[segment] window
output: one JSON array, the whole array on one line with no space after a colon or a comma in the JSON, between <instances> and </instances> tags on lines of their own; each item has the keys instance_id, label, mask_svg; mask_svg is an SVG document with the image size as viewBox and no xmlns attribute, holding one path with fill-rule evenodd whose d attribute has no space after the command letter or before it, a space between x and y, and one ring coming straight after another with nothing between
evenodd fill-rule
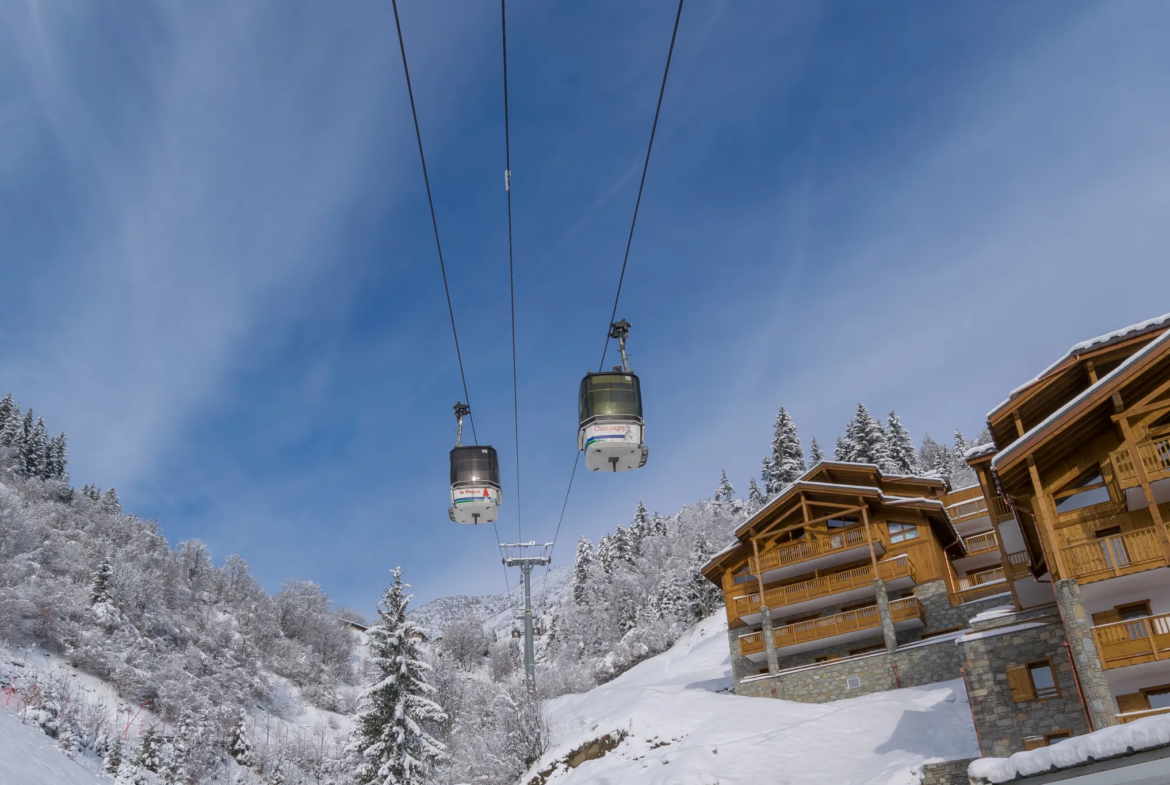
<instances>
[{"instance_id":1,"label":"window","mask_svg":"<svg viewBox=\"0 0 1170 785\"><path fill-rule=\"evenodd\" d=\"M923 640L960 631L965 628L960 626L952 627L931 632L924 632L919 635L919 639Z\"/></svg>"},{"instance_id":2,"label":"window","mask_svg":"<svg viewBox=\"0 0 1170 785\"><path fill-rule=\"evenodd\" d=\"M864 608L875 607L877 604L876 599L869 599L841 606L840 607L840 612L844 613L846 612L859 610Z\"/></svg>"},{"instance_id":3,"label":"window","mask_svg":"<svg viewBox=\"0 0 1170 785\"><path fill-rule=\"evenodd\" d=\"M1120 606L1115 609L1118 611L1121 621L1128 621L1147 617L1151 615L1149 601L1144 601Z\"/></svg>"},{"instance_id":4,"label":"window","mask_svg":"<svg viewBox=\"0 0 1170 785\"><path fill-rule=\"evenodd\" d=\"M891 543L896 543L917 538L919 534L917 525L913 524L890 522L888 525Z\"/></svg>"},{"instance_id":5,"label":"window","mask_svg":"<svg viewBox=\"0 0 1170 785\"><path fill-rule=\"evenodd\" d=\"M1037 700L1059 696L1051 661L1046 660L1030 664L1028 668Z\"/></svg>"},{"instance_id":6,"label":"window","mask_svg":"<svg viewBox=\"0 0 1170 785\"><path fill-rule=\"evenodd\" d=\"M1058 513L1065 513L1104 503L1108 503L1111 499L1107 485L1103 477L1099 466L1095 466L1057 492L1053 494L1055 506Z\"/></svg>"},{"instance_id":7,"label":"window","mask_svg":"<svg viewBox=\"0 0 1170 785\"><path fill-rule=\"evenodd\" d=\"M1024 750L1027 751L1037 749L1048 745L1047 739L1043 736L1030 736L1024 738Z\"/></svg>"},{"instance_id":8,"label":"window","mask_svg":"<svg viewBox=\"0 0 1170 785\"><path fill-rule=\"evenodd\" d=\"M1048 699L1060 696L1059 688L1055 680L1055 673L1050 658L1018 666L1009 667L1006 672L1013 699L1017 702Z\"/></svg>"},{"instance_id":9,"label":"window","mask_svg":"<svg viewBox=\"0 0 1170 785\"><path fill-rule=\"evenodd\" d=\"M848 650L848 655L852 656L886 650L884 643L877 644L861 647Z\"/></svg>"},{"instance_id":10,"label":"window","mask_svg":"<svg viewBox=\"0 0 1170 785\"><path fill-rule=\"evenodd\" d=\"M840 659L840 655L832 654L834 655L826 655L818 656L814 658L814 663L824 663Z\"/></svg>"},{"instance_id":11,"label":"window","mask_svg":"<svg viewBox=\"0 0 1170 785\"><path fill-rule=\"evenodd\" d=\"M745 564L738 569L733 574L733 584L738 585L749 581L754 580L754 576L749 573L749 564Z\"/></svg>"},{"instance_id":12,"label":"window","mask_svg":"<svg viewBox=\"0 0 1170 785\"><path fill-rule=\"evenodd\" d=\"M836 518L832 518L827 521L827 528L831 530L845 528L859 524L861 520L855 516L843 516Z\"/></svg>"},{"instance_id":13,"label":"window","mask_svg":"<svg viewBox=\"0 0 1170 785\"><path fill-rule=\"evenodd\" d=\"M1046 747L1058 742L1072 737L1071 731L1065 730L1057 730L1042 735L1025 737L1024 742L1024 747L1025 751Z\"/></svg>"},{"instance_id":14,"label":"window","mask_svg":"<svg viewBox=\"0 0 1170 785\"><path fill-rule=\"evenodd\" d=\"M1049 745L1060 741L1066 739L1072 738L1072 735L1071 731L1065 730L1057 730L1043 735Z\"/></svg>"},{"instance_id":15,"label":"window","mask_svg":"<svg viewBox=\"0 0 1170 785\"><path fill-rule=\"evenodd\" d=\"M1154 420L1148 427L1148 430L1152 433L1156 433L1160 434L1162 431L1170 429L1170 410Z\"/></svg>"},{"instance_id":16,"label":"window","mask_svg":"<svg viewBox=\"0 0 1170 785\"><path fill-rule=\"evenodd\" d=\"M1164 686L1143 691L1149 705L1149 709L1163 709L1170 708L1170 686Z\"/></svg>"},{"instance_id":17,"label":"window","mask_svg":"<svg viewBox=\"0 0 1170 785\"><path fill-rule=\"evenodd\" d=\"M861 681L860 677L848 677L847 680L847 689L857 689L861 687Z\"/></svg>"}]
</instances>

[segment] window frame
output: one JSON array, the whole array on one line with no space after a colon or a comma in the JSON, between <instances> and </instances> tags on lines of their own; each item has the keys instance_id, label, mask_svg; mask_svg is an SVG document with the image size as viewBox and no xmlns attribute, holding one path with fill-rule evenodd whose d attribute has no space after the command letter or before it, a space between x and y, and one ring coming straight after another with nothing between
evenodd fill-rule
<instances>
[{"instance_id":1,"label":"window frame","mask_svg":"<svg viewBox=\"0 0 1170 785\"><path fill-rule=\"evenodd\" d=\"M1065 484L1059 489L1051 493L1051 499L1057 516L1068 515L1115 502L1114 495L1101 463L1097 463L1079 474L1073 479ZM1107 498L1103 501L1099 501L1070 509L1061 510L1059 506L1063 501L1104 488ZM1094 474L1100 477L1100 481L1087 485L1080 485Z\"/></svg>"},{"instance_id":2,"label":"window frame","mask_svg":"<svg viewBox=\"0 0 1170 785\"><path fill-rule=\"evenodd\" d=\"M860 517L852 516L844 516L827 519L825 522L827 531L836 531L845 529L862 524Z\"/></svg>"},{"instance_id":3,"label":"window frame","mask_svg":"<svg viewBox=\"0 0 1170 785\"><path fill-rule=\"evenodd\" d=\"M921 535L919 524L897 521L887 521L887 531L889 535L891 545L911 541L909 540L920 539Z\"/></svg>"},{"instance_id":4,"label":"window frame","mask_svg":"<svg viewBox=\"0 0 1170 785\"><path fill-rule=\"evenodd\" d=\"M1048 700L1061 697L1061 692L1056 669L1050 657L1038 660L1032 661L1025 664L1028 676L1031 683L1034 697L1033 700ZM1033 674L1033 669L1039 667L1047 667L1052 676L1053 686L1045 689L1050 691L1042 695L1040 690L1037 686Z\"/></svg>"}]
</instances>

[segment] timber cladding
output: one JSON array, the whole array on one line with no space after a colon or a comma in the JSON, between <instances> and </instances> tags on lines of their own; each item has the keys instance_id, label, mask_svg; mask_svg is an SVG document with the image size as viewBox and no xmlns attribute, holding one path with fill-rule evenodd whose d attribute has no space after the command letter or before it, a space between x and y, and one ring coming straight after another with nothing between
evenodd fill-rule
<instances>
[{"instance_id":1,"label":"timber cladding","mask_svg":"<svg viewBox=\"0 0 1170 785\"><path fill-rule=\"evenodd\" d=\"M986 756L1006 757L1025 749L1026 741L1065 731L1077 736L1089 730L1065 644L1065 633L1061 624L1036 622L1025 629L1011 628L1007 631L989 630L981 634L986 636L961 641L957 647L962 665L969 699L982 754Z\"/></svg>"}]
</instances>

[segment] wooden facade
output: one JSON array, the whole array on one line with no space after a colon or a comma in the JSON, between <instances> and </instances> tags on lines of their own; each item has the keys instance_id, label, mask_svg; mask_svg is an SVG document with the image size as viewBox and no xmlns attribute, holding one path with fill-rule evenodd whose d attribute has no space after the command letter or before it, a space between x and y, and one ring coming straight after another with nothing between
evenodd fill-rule
<instances>
[{"instance_id":1,"label":"wooden facade","mask_svg":"<svg viewBox=\"0 0 1170 785\"><path fill-rule=\"evenodd\" d=\"M1091 632L1096 651L1081 658L1077 666L1084 682L1097 667L1103 674L1120 723L1170 708L1170 617L1170 315L1078 346L990 413L988 422L997 450L969 458L985 487L1018 512L1020 550L1005 565L1015 593L1025 607L1045 599L1038 586L1076 585L1063 594L1084 607L1071 609L1092 620ZM1067 626L1070 609L1062 607Z\"/></svg>"}]
</instances>

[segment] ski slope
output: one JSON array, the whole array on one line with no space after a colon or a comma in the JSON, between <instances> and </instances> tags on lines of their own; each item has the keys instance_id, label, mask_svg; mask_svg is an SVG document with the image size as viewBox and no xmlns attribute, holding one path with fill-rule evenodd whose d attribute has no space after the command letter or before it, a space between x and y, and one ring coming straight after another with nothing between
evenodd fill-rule
<instances>
[{"instance_id":1,"label":"ski slope","mask_svg":"<svg viewBox=\"0 0 1170 785\"><path fill-rule=\"evenodd\" d=\"M38 728L22 725L17 718L5 711L0 711L0 782L4 785L110 785L110 779L94 773L69 758Z\"/></svg>"},{"instance_id":2,"label":"ski slope","mask_svg":"<svg viewBox=\"0 0 1170 785\"><path fill-rule=\"evenodd\" d=\"M721 691L731 686L725 617L721 612L703 622L668 651L641 664L613 681L584 694L563 696L547 703L552 742L549 751L530 771L525 783L545 773L547 785L755 785L765 781L777 785L886 785L918 782L912 770L925 762L975 757L979 752L962 680L916 689L905 689L822 705L735 696ZM570 770L564 763L571 753L608 734L615 737L623 731L628 735L610 752Z\"/></svg>"}]
</instances>

